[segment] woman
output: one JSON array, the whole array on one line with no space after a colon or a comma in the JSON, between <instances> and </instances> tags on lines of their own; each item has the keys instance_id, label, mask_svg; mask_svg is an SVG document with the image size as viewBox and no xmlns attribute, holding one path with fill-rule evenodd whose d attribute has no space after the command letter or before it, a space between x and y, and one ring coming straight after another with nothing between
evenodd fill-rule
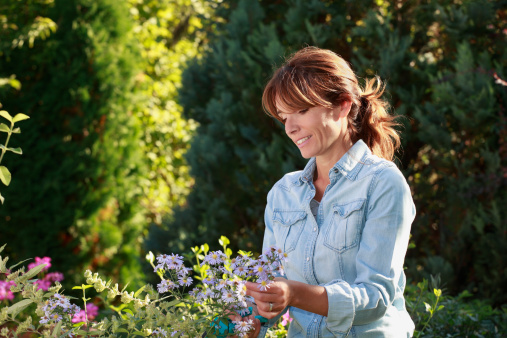
<instances>
[{"instance_id":1,"label":"woman","mask_svg":"<svg viewBox=\"0 0 507 338\"><path fill-rule=\"evenodd\" d=\"M273 186L268 195L265 216L266 225L263 249L273 245L280 247L288 254L288 262L284 263L286 278L278 277L268 290L260 291L256 283L248 283L246 292L255 299L258 313L273 322L288 309L293 320L287 337L407 337L413 335L414 325L406 310L403 295L405 284L403 264L408 244L410 228L415 215L415 209L409 188L403 176L391 160L400 143L394 118L386 112L386 102L381 99L383 89L379 79L366 81L364 90L359 86L357 78L346 61L331 51L308 47L294 54L273 76L266 87L263 96L263 104L267 112L285 125L285 132L309 161L304 170L287 174ZM256 330L251 336L263 337L267 329L256 322Z\"/></svg>"}]
</instances>

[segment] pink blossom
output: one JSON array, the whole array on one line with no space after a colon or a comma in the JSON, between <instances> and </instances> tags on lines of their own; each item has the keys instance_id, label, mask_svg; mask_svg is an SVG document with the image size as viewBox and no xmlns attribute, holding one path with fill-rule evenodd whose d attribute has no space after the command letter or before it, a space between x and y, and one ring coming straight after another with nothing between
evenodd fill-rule
<instances>
[{"instance_id":1,"label":"pink blossom","mask_svg":"<svg viewBox=\"0 0 507 338\"><path fill-rule=\"evenodd\" d=\"M288 323L292 322L293 319L291 318L290 317L289 311L288 311L282 316L282 320L281 324L284 326L286 326Z\"/></svg>"},{"instance_id":2,"label":"pink blossom","mask_svg":"<svg viewBox=\"0 0 507 338\"><path fill-rule=\"evenodd\" d=\"M28 267L29 270L37 266L42 264L46 264L42 271L47 271L51 266L51 258L49 257L45 257L41 258L39 257L35 257L35 262L29 264Z\"/></svg>"},{"instance_id":3,"label":"pink blossom","mask_svg":"<svg viewBox=\"0 0 507 338\"><path fill-rule=\"evenodd\" d=\"M12 281L1 281L0 279L0 301L5 299L10 300L11 300L14 298L14 294L10 291L10 287L16 284Z\"/></svg>"},{"instance_id":4,"label":"pink blossom","mask_svg":"<svg viewBox=\"0 0 507 338\"><path fill-rule=\"evenodd\" d=\"M87 308L88 321L90 321L94 319L98 314L98 307L92 303L88 304L87 303L86 310ZM73 323L86 322L86 315L84 310L80 310L79 312L75 314L72 320Z\"/></svg>"},{"instance_id":5,"label":"pink blossom","mask_svg":"<svg viewBox=\"0 0 507 338\"><path fill-rule=\"evenodd\" d=\"M52 272L47 274L44 278L35 282L38 285L38 289L42 289L42 290L46 291L50 288L53 283L57 281L59 282L63 280L64 278L63 274L59 272Z\"/></svg>"}]
</instances>

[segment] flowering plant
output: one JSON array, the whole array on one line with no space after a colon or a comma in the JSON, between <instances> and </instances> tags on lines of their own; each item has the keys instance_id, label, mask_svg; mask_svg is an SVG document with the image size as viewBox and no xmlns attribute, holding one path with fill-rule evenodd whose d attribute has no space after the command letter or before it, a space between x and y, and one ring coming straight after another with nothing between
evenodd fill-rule
<instances>
[{"instance_id":1,"label":"flowering plant","mask_svg":"<svg viewBox=\"0 0 507 338\"><path fill-rule=\"evenodd\" d=\"M111 280L106 282L97 274L87 270L84 275L87 283L74 288L82 290L84 309L71 303L71 299L60 292L61 286L58 282L46 290L42 288L39 279L31 279L46 268L49 261L40 258L26 273L24 267L13 273L5 266L8 258L0 259L0 273L6 274L8 280L15 283L9 290L13 293L20 293L24 299L8 307L2 307L0 313L0 325L11 322L17 325L15 333L4 326L0 332L0 336L10 337L16 336L22 332L30 332L47 337L73 337L77 335L89 337L126 337L137 336L168 337L224 337L230 335L246 336L253 326L253 321L245 321L229 322L229 316L235 312L244 315L248 310L248 299L246 295L245 280L258 280L262 289L268 288L275 275L283 274L282 262L287 258L280 249L271 248L257 259L253 259L250 253L240 251L237 257L231 258L232 251L227 248L228 238L222 237L220 241L225 251L209 251L207 244L192 249L196 263L193 267L195 274L191 277L192 269L185 266L183 257L175 254L154 256L151 252L147 257L161 280L156 289L147 284L136 291L119 290L118 283L113 286ZM97 322L91 322L92 318L97 315L97 307L86 296L86 290L92 287L100 294L106 291L110 306L116 313ZM31 304L36 304L35 314L40 318L36 323L29 313L25 322L16 321L17 315ZM190 291L185 291L194 284L194 279L200 283ZM120 302L120 306L113 306L112 301Z\"/></svg>"}]
</instances>

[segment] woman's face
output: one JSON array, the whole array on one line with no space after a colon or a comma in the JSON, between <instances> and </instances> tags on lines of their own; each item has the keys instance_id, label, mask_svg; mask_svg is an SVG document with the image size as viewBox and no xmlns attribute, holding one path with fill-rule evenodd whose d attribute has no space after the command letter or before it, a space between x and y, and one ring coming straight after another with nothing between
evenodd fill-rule
<instances>
[{"instance_id":1,"label":"woman's face","mask_svg":"<svg viewBox=\"0 0 507 338\"><path fill-rule=\"evenodd\" d=\"M340 151L345 147L344 140L347 130L347 114L350 109L350 102L346 102L340 106L332 109L318 106L299 111L292 111L277 100L276 104L279 115L284 121L286 134L296 145L300 149L301 155L305 158L316 157L328 161L334 161L333 164L343 155L344 151Z\"/></svg>"}]
</instances>

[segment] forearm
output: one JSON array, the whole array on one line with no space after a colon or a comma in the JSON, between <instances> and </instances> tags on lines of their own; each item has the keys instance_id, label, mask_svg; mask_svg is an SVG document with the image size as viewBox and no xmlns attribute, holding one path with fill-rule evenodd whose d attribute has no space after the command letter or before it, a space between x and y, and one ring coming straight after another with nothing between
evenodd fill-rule
<instances>
[{"instance_id":1,"label":"forearm","mask_svg":"<svg viewBox=\"0 0 507 338\"><path fill-rule=\"evenodd\" d=\"M324 316L328 316L328 296L326 290L323 286L311 285L296 281L288 281L291 291L292 296L289 305L306 311L318 314Z\"/></svg>"}]
</instances>

